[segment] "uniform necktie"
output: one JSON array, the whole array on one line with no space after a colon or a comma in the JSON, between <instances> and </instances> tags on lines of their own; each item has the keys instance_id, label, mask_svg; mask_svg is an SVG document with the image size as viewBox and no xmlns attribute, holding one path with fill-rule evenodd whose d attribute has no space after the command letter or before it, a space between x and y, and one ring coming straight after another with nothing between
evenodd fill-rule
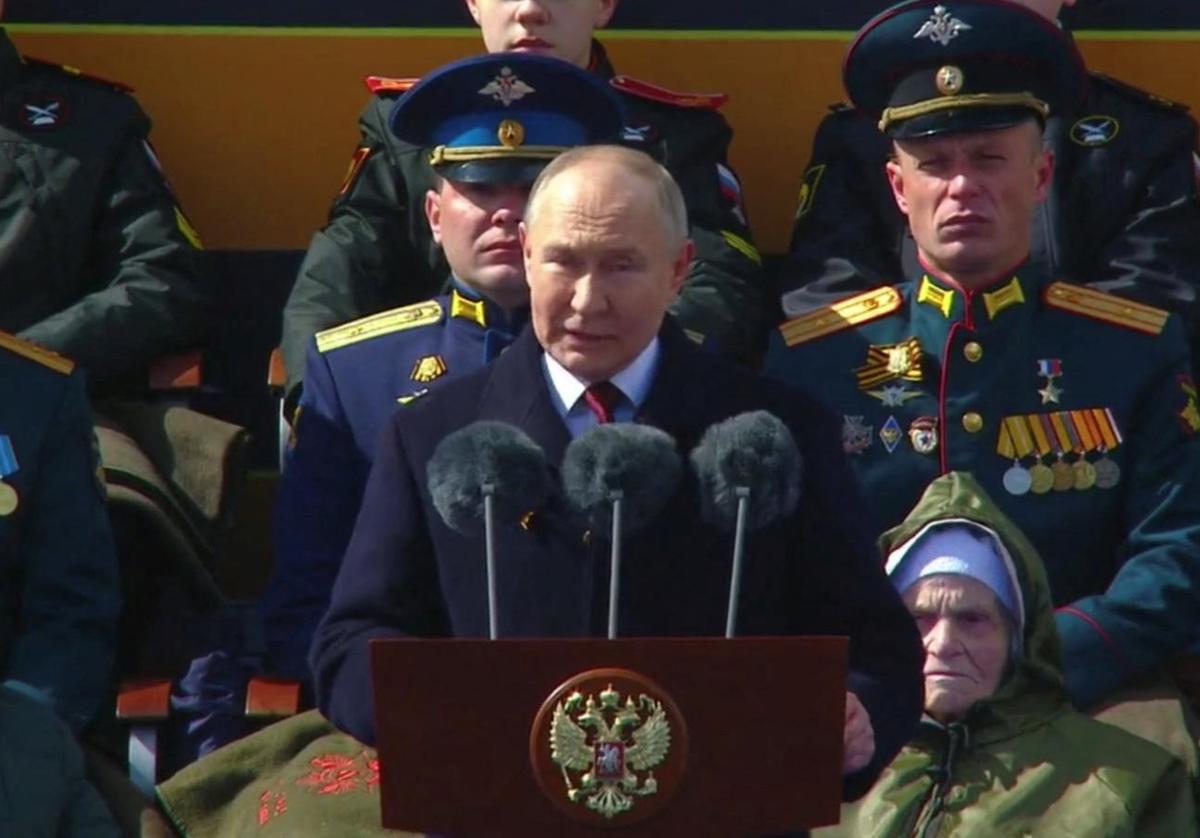
<instances>
[{"instance_id":1,"label":"uniform necktie","mask_svg":"<svg viewBox=\"0 0 1200 838\"><path fill-rule=\"evenodd\" d=\"M598 424L607 424L614 421L614 410L623 395L619 388L607 380L590 385L584 392L583 397L587 405L595 416Z\"/></svg>"}]
</instances>

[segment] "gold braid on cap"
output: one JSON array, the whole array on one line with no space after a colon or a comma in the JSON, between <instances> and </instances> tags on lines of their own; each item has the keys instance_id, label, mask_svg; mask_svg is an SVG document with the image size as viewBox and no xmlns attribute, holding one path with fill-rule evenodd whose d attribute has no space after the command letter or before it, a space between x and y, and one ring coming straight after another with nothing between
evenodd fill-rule
<instances>
[{"instance_id":1,"label":"gold braid on cap","mask_svg":"<svg viewBox=\"0 0 1200 838\"><path fill-rule=\"evenodd\" d=\"M1018 93L983 93L945 96L912 104L884 109L878 125L880 131L886 131L888 127L897 122L950 109L977 107L1006 107L1017 106L1026 107L1036 111L1045 119L1049 116L1050 108L1048 104L1028 92Z\"/></svg>"},{"instance_id":2,"label":"gold braid on cap","mask_svg":"<svg viewBox=\"0 0 1200 838\"><path fill-rule=\"evenodd\" d=\"M430 165L435 166L446 163L465 162L480 160L512 158L551 159L566 151L568 147L525 145L515 147L495 146L475 146L449 147L442 145L432 149L429 159Z\"/></svg>"}]
</instances>

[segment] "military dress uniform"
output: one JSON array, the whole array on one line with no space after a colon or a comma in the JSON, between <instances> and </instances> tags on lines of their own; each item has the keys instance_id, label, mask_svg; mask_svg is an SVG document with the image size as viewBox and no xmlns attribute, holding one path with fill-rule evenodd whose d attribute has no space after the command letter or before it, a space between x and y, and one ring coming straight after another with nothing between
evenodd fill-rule
<instances>
[{"instance_id":1,"label":"military dress uniform","mask_svg":"<svg viewBox=\"0 0 1200 838\"><path fill-rule=\"evenodd\" d=\"M1194 158L1198 128L1184 106L1143 92L1110 77L1090 73L1086 97L1068 113L1049 115L1045 141L1056 157L1052 194L1035 216L1031 259L1041 272L1180 313L1196 341L1199 316L1196 278L1200 269L1200 214ZM870 116L849 105L839 105L820 123L800 190L787 270L781 284L784 312L792 316L911 273L916 251L883 171L892 145Z\"/></svg>"},{"instance_id":2,"label":"military dress uniform","mask_svg":"<svg viewBox=\"0 0 1200 838\"><path fill-rule=\"evenodd\" d=\"M306 381L276 505L274 537L276 568L262 601L269 662L277 674L308 681L306 657L312 635L329 602L329 596L356 518L379 433L392 413L459 375L477 369L500 355L527 320L527 310L509 314L461 285L446 296L374 315L318 333L310 342Z\"/></svg>"},{"instance_id":3,"label":"military dress uniform","mask_svg":"<svg viewBox=\"0 0 1200 838\"><path fill-rule=\"evenodd\" d=\"M7 396L0 402L0 634L0 822L5 835L118 835L104 804L85 781L82 756L74 735L84 728L111 693L120 600L119 572L106 512L90 414L82 374L73 370L73 362L0 332L0 384Z\"/></svg>"},{"instance_id":4,"label":"military dress uniform","mask_svg":"<svg viewBox=\"0 0 1200 838\"><path fill-rule=\"evenodd\" d=\"M366 84L374 95L358 120L362 137L325 227L314 235L285 309L282 346L290 387L302 379L306 343L314 332L364 315L431 297L440 292L448 270L430 234L423 210L425 193L433 184L433 172L420 149L395 137L388 122L395 101L414 81L369 77ZM760 256L753 243L741 197L741 186L726 157L733 131L716 110L726 97L676 93L615 73L601 44L594 43L591 70L610 84L625 106L626 122L621 142L651 153L672 173L684 193L697 252L687 281L674 310L684 326L707 337L728 352L745 357L754 353L765 325Z\"/></svg>"},{"instance_id":5,"label":"military dress uniform","mask_svg":"<svg viewBox=\"0 0 1200 838\"><path fill-rule=\"evenodd\" d=\"M0 29L0 138L6 149L0 167L0 326L76 360L95 382L142 370L154 358L192 344L202 336L215 295L200 277L198 266L199 239L174 199L148 141L150 122L126 88L83 76L71 69L22 58Z\"/></svg>"},{"instance_id":6,"label":"military dress uniform","mask_svg":"<svg viewBox=\"0 0 1200 838\"><path fill-rule=\"evenodd\" d=\"M1200 418L1183 323L1165 311L1061 280L1035 258L1015 267L995 265L994 280L976 276L967 290L929 265L962 257L941 247L933 232L922 230L926 254L907 282L857 295L785 322L771 337L767 369L807 384L843 419L843 443L883 529L900 523L932 479L951 470L971 473L1032 542L1046 563L1063 647L1067 687L1076 705L1087 708L1164 664L1194 641L1200 620ZM962 144L947 143L945 171L931 154L931 176L939 186L961 178L962 190L948 191L936 208L939 217L970 213L983 224L973 232L993 247L1033 213L1037 194L1019 192L1025 162L989 181L1004 147L981 162L958 160L977 153L969 142L980 135L1073 111L1086 75L1077 49L1059 28L1028 8L985 0L910 0L881 13L861 29L847 55L843 77L851 98L893 138L913 141L966 134ZM965 235L954 242L968 256L981 258L989 252ZM996 219L990 202L1000 201L1012 217ZM987 192L1012 187L1001 199Z\"/></svg>"}]
</instances>

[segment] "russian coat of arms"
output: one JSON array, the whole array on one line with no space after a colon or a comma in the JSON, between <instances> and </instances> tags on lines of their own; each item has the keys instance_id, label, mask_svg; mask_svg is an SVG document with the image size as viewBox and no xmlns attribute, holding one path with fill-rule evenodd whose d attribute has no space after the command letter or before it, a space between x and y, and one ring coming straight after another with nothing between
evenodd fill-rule
<instances>
[{"instance_id":1,"label":"russian coat of arms","mask_svg":"<svg viewBox=\"0 0 1200 838\"><path fill-rule=\"evenodd\" d=\"M666 758L671 746L671 726L663 703L645 694L623 696L610 685L596 695L587 695L577 690L558 701L554 709L550 729L551 758L561 769L569 800L609 819L631 810L637 799L658 793L658 783L653 770Z\"/></svg>"}]
</instances>

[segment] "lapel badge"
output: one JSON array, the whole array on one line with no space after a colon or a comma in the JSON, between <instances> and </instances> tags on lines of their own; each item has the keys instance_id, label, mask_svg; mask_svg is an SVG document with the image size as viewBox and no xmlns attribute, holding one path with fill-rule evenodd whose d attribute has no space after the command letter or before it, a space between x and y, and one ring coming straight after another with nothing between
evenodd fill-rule
<instances>
[{"instance_id":1,"label":"lapel badge","mask_svg":"<svg viewBox=\"0 0 1200 838\"><path fill-rule=\"evenodd\" d=\"M901 428L894 416L889 416L879 433L880 438L885 448L889 454L893 453L903 436Z\"/></svg>"},{"instance_id":2,"label":"lapel badge","mask_svg":"<svg viewBox=\"0 0 1200 838\"><path fill-rule=\"evenodd\" d=\"M862 454L873 443L873 427L866 425L864 421L865 417L860 415L856 416L846 415L843 418L842 443L844 453L852 455Z\"/></svg>"},{"instance_id":3,"label":"lapel badge","mask_svg":"<svg viewBox=\"0 0 1200 838\"><path fill-rule=\"evenodd\" d=\"M1070 131L1070 139L1078 145L1086 147L1100 147L1108 144L1116 138L1120 131L1120 124L1114 117L1106 115L1088 115L1075 122Z\"/></svg>"},{"instance_id":4,"label":"lapel badge","mask_svg":"<svg viewBox=\"0 0 1200 838\"><path fill-rule=\"evenodd\" d=\"M507 107L536 90L524 82L508 67L504 67L494 79L478 91L479 95L487 96Z\"/></svg>"},{"instance_id":5,"label":"lapel badge","mask_svg":"<svg viewBox=\"0 0 1200 838\"><path fill-rule=\"evenodd\" d=\"M952 15L945 6L939 5L934 8L930 19L926 21L912 38L918 40L927 38L943 47L947 46L964 31L972 29L970 25Z\"/></svg>"},{"instance_id":6,"label":"lapel badge","mask_svg":"<svg viewBox=\"0 0 1200 838\"><path fill-rule=\"evenodd\" d=\"M1042 399L1042 404L1059 404L1063 389L1055 385L1055 379L1062 377L1062 364L1061 359L1054 358L1050 359L1041 359L1037 360L1038 376L1046 379L1046 386L1037 390Z\"/></svg>"},{"instance_id":7,"label":"lapel badge","mask_svg":"<svg viewBox=\"0 0 1200 838\"><path fill-rule=\"evenodd\" d=\"M910 441L915 451L925 455L932 454L937 448L938 442L937 421L935 417L924 416L914 419L908 431Z\"/></svg>"},{"instance_id":8,"label":"lapel badge","mask_svg":"<svg viewBox=\"0 0 1200 838\"><path fill-rule=\"evenodd\" d=\"M884 406L893 407L902 407L909 401L920 396L920 392L908 390L903 384L890 384L876 390L867 390L866 394L879 400Z\"/></svg>"},{"instance_id":9,"label":"lapel badge","mask_svg":"<svg viewBox=\"0 0 1200 838\"><path fill-rule=\"evenodd\" d=\"M856 369L855 373L860 390L866 390L891 381L902 380L917 382L922 380L921 362L923 354L918 340L914 337L900 343L891 345L873 345L869 347L865 364Z\"/></svg>"},{"instance_id":10,"label":"lapel badge","mask_svg":"<svg viewBox=\"0 0 1200 838\"><path fill-rule=\"evenodd\" d=\"M423 356L414 363L410 376L412 380L421 383L429 383L446 374L447 370L445 362L440 355Z\"/></svg>"}]
</instances>

